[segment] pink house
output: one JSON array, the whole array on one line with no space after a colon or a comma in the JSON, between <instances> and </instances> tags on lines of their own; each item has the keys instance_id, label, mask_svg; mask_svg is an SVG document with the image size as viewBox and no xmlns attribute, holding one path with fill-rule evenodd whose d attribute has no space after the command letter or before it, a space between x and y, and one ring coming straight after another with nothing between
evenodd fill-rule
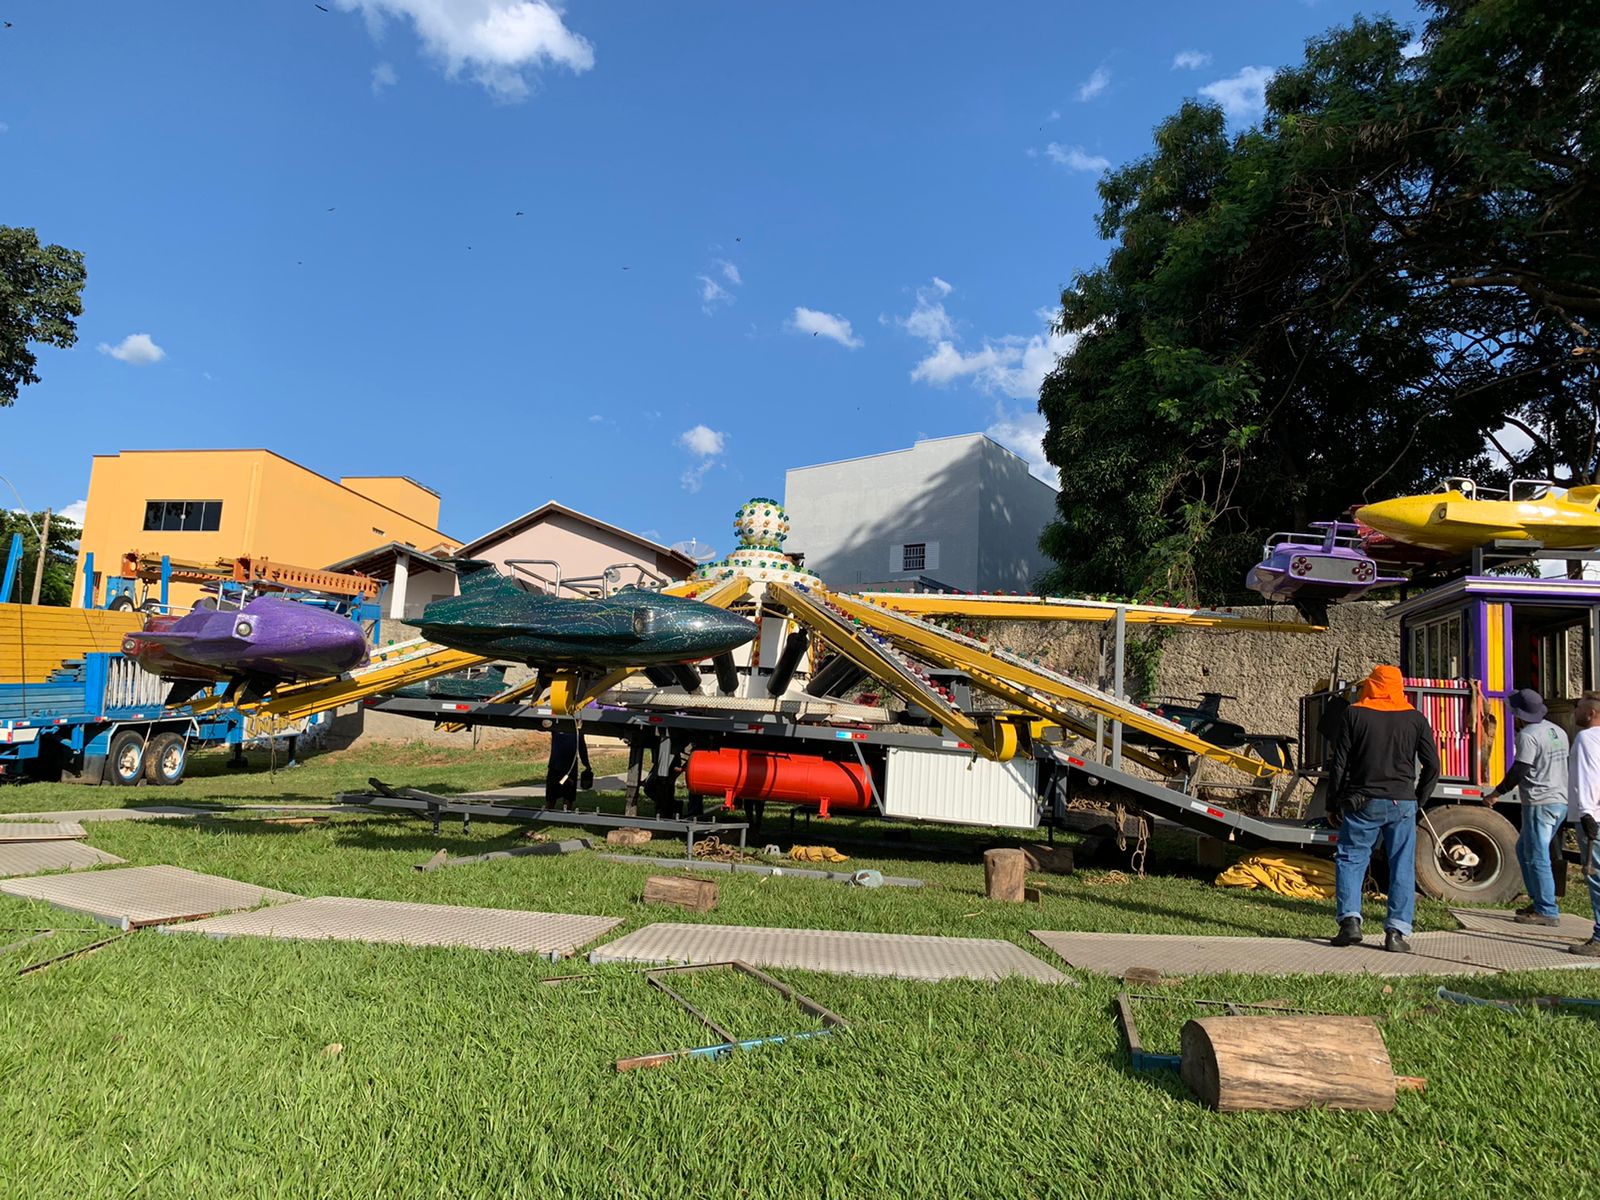
<instances>
[{"instance_id":1,"label":"pink house","mask_svg":"<svg viewBox=\"0 0 1600 1200\"><path fill-rule=\"evenodd\" d=\"M597 585L600 575L614 567L613 585L641 582L640 575L627 564L635 564L669 581L685 580L698 564L668 547L551 500L540 507L458 548L452 557L492 561L508 574L519 573L525 578L532 576L551 584L589 580ZM572 595L572 589L563 585L564 594Z\"/></svg>"}]
</instances>

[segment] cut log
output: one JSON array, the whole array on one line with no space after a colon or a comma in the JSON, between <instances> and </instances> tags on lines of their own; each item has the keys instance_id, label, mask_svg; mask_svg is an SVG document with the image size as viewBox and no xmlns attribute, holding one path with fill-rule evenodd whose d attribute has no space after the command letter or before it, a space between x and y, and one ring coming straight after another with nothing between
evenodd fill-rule
<instances>
[{"instance_id":1,"label":"cut log","mask_svg":"<svg viewBox=\"0 0 1600 1200\"><path fill-rule=\"evenodd\" d=\"M1288 1017L1224 1016L1191 1020L1181 1028L1181 1076L1202 1103L1220 1112L1285 1111L1316 1107L1366 1111L1391 1111L1395 1104L1396 1080L1380 1031L1372 1018L1349 1016Z\"/></svg>"},{"instance_id":2,"label":"cut log","mask_svg":"<svg viewBox=\"0 0 1600 1200\"><path fill-rule=\"evenodd\" d=\"M984 859L986 894L992 900L1021 903L1024 899L1026 867L1026 857L1020 849L997 849L984 852Z\"/></svg>"},{"instance_id":3,"label":"cut log","mask_svg":"<svg viewBox=\"0 0 1600 1200\"><path fill-rule=\"evenodd\" d=\"M1044 845L1035 845L1020 848L1026 859L1026 868L1029 872L1068 875L1073 873L1075 865L1073 853L1070 848Z\"/></svg>"},{"instance_id":4,"label":"cut log","mask_svg":"<svg viewBox=\"0 0 1600 1200\"><path fill-rule=\"evenodd\" d=\"M1219 839L1203 835L1198 838L1195 845L1197 866L1209 870L1221 870L1227 863L1227 844Z\"/></svg>"},{"instance_id":5,"label":"cut log","mask_svg":"<svg viewBox=\"0 0 1600 1200\"><path fill-rule=\"evenodd\" d=\"M718 899L718 885L712 880L697 877L679 876L652 876L647 879L643 897L645 903L658 903L674 905L695 912L707 912L716 906Z\"/></svg>"},{"instance_id":6,"label":"cut log","mask_svg":"<svg viewBox=\"0 0 1600 1200\"><path fill-rule=\"evenodd\" d=\"M606 843L614 845L635 845L647 843L653 839L650 831L642 829L629 827L611 830L606 835Z\"/></svg>"}]
</instances>

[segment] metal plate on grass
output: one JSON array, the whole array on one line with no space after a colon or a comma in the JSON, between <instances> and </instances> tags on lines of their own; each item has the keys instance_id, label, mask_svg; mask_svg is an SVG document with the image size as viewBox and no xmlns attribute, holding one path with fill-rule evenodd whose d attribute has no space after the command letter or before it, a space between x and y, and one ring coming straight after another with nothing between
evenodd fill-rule
<instances>
[{"instance_id":1,"label":"metal plate on grass","mask_svg":"<svg viewBox=\"0 0 1600 1200\"><path fill-rule=\"evenodd\" d=\"M1571 942L1548 940L1541 942L1526 938L1483 932L1430 932L1416 935L1411 939L1416 952L1412 957L1427 957L1439 964L1460 963L1487 970L1506 971L1569 969L1600 966L1600 959L1578 956L1570 953ZM1434 973L1445 974L1453 970L1448 965L1436 965Z\"/></svg>"},{"instance_id":2,"label":"metal plate on grass","mask_svg":"<svg viewBox=\"0 0 1600 1200\"><path fill-rule=\"evenodd\" d=\"M118 820L136 820L171 819L207 815L215 810L173 805L148 805L138 807L56 811L6 814L6 819L13 821L63 821L92 822Z\"/></svg>"},{"instance_id":3,"label":"metal plate on grass","mask_svg":"<svg viewBox=\"0 0 1600 1200\"><path fill-rule=\"evenodd\" d=\"M126 860L75 841L74 840L17 843L0 845L0 877L16 877L61 870L80 870L99 865L121 864Z\"/></svg>"},{"instance_id":4,"label":"metal plate on grass","mask_svg":"<svg viewBox=\"0 0 1600 1200\"><path fill-rule=\"evenodd\" d=\"M77 912L122 929L207 916L222 912L297 899L291 894L171 866L123 867L79 876L51 876L0 882L0 892L25 898L41 900L68 911Z\"/></svg>"},{"instance_id":5,"label":"metal plate on grass","mask_svg":"<svg viewBox=\"0 0 1600 1200\"><path fill-rule=\"evenodd\" d=\"M206 934L214 937L255 936L289 940L328 940L420 946L452 946L546 954L568 954L619 925L620 918L334 897L325 897L165 928L161 932Z\"/></svg>"},{"instance_id":6,"label":"metal plate on grass","mask_svg":"<svg viewBox=\"0 0 1600 1200\"><path fill-rule=\"evenodd\" d=\"M11 843L25 843L58 840L72 840L85 838L87 833L83 826L75 821L34 822L18 821L0 821L0 844Z\"/></svg>"},{"instance_id":7,"label":"metal plate on grass","mask_svg":"<svg viewBox=\"0 0 1600 1200\"><path fill-rule=\"evenodd\" d=\"M1011 943L1002 940L833 931L661 923L645 927L593 951L590 962L707 963L737 960L763 967L791 968L861 976L885 976L924 981L955 979L996 980L1013 976L1053 983L1070 982L1067 976Z\"/></svg>"},{"instance_id":8,"label":"metal plate on grass","mask_svg":"<svg viewBox=\"0 0 1600 1200\"><path fill-rule=\"evenodd\" d=\"M1382 951L1382 935L1370 936L1363 946L1334 947L1322 940L1285 938L1123 934L1037 931L1032 935L1075 967L1120 977L1133 967L1152 968L1171 976L1222 974L1280 975L1361 974L1383 976L1426 974L1479 974L1490 968L1442 962L1419 954L1399 955Z\"/></svg>"},{"instance_id":9,"label":"metal plate on grass","mask_svg":"<svg viewBox=\"0 0 1600 1200\"><path fill-rule=\"evenodd\" d=\"M1499 934L1534 941L1558 942L1564 945L1572 942L1589 940L1595 930L1593 921L1568 913L1560 914L1560 926L1553 927L1516 923L1512 911L1491 909L1453 909L1449 910L1467 931Z\"/></svg>"}]
</instances>

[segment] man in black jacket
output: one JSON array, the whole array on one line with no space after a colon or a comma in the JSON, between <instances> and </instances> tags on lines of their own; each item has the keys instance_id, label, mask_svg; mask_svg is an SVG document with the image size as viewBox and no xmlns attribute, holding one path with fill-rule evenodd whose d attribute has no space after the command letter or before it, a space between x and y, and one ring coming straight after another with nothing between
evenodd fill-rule
<instances>
[{"instance_id":1,"label":"man in black jacket","mask_svg":"<svg viewBox=\"0 0 1600 1200\"><path fill-rule=\"evenodd\" d=\"M1362 942L1362 889L1374 847L1381 838L1389 866L1385 950L1409 954L1415 902L1415 832L1418 809L1428 802L1441 771L1435 735L1425 718L1407 701L1399 668L1380 664L1362 683L1360 699L1350 708L1333 741L1328 761L1330 817L1339 828L1336 856L1336 900L1339 929L1331 943L1342 947Z\"/></svg>"}]
</instances>

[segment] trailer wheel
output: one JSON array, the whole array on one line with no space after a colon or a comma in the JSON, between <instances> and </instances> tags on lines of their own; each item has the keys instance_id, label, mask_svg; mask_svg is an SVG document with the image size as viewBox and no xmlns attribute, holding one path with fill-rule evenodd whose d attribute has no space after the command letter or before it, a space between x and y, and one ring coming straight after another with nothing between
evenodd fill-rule
<instances>
[{"instance_id":1,"label":"trailer wheel","mask_svg":"<svg viewBox=\"0 0 1600 1200\"><path fill-rule=\"evenodd\" d=\"M143 772L147 781L158 786L171 786L180 783L185 773L187 753L187 738L173 731L156 735L151 739L146 751Z\"/></svg>"},{"instance_id":2,"label":"trailer wheel","mask_svg":"<svg viewBox=\"0 0 1600 1200\"><path fill-rule=\"evenodd\" d=\"M145 736L138 730L128 729L120 732L112 739L106 761L106 775L109 781L117 785L132 786L138 783L143 774L146 751Z\"/></svg>"},{"instance_id":3,"label":"trailer wheel","mask_svg":"<svg viewBox=\"0 0 1600 1200\"><path fill-rule=\"evenodd\" d=\"M106 605L107 611L133 611L135 606L132 597L125 592L112 598Z\"/></svg>"},{"instance_id":4,"label":"trailer wheel","mask_svg":"<svg viewBox=\"0 0 1600 1200\"><path fill-rule=\"evenodd\" d=\"M1479 904L1505 904L1522 891L1522 879L1516 864L1517 829L1507 820L1488 808L1468 805L1448 805L1427 809L1417 820L1417 883L1424 895L1441 900Z\"/></svg>"}]
</instances>

